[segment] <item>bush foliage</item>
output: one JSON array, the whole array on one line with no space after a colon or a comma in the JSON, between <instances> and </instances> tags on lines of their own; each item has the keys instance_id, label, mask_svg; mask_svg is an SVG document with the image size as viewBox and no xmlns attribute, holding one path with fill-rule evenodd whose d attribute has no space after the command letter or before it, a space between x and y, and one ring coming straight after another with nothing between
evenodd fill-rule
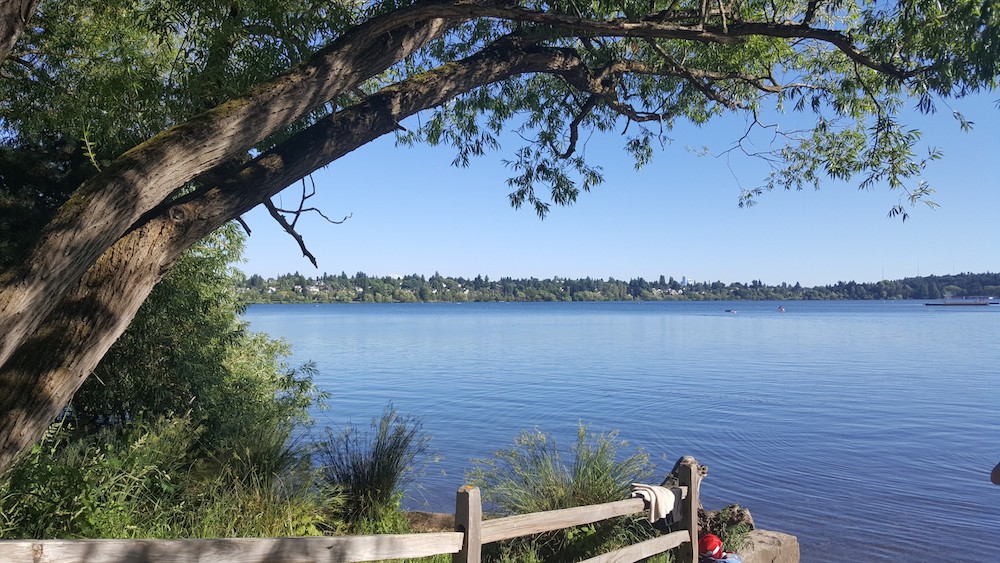
<instances>
[{"instance_id":1,"label":"bush foliage","mask_svg":"<svg viewBox=\"0 0 1000 563\"><path fill-rule=\"evenodd\" d=\"M616 432L594 434L581 424L578 428L577 440L569 452L569 461L552 436L537 430L523 432L515 439L513 447L497 451L491 459L478 459L466 479L481 488L484 499L496 514L507 515L544 511L617 501L627 497L632 482L643 482L653 474L648 454L640 450L623 457L619 452L628 447L628 443L619 439ZM652 537L655 533L644 518L614 518L597 523L502 543L491 547L490 559L500 561L571 561L583 559Z\"/></svg>"},{"instance_id":2,"label":"bush foliage","mask_svg":"<svg viewBox=\"0 0 1000 563\"><path fill-rule=\"evenodd\" d=\"M284 361L290 351L286 344L248 331L233 289L234 271L228 266L242 255L243 235L232 225L208 237L184 255L179 265L159 284L134 321L77 394L61 421L51 427L43 440L0 481L0 538L151 538L305 535L321 533L337 500L316 482L308 450L291 439L296 426L307 422L307 408L323 397L312 384L312 366L292 368Z\"/></svg>"}]
</instances>

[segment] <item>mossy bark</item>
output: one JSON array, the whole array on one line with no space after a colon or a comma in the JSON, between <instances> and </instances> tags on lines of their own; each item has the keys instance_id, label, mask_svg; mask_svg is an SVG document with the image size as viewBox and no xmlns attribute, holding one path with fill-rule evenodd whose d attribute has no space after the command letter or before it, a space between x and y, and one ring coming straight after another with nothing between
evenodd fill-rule
<instances>
[{"instance_id":1,"label":"mossy bark","mask_svg":"<svg viewBox=\"0 0 1000 563\"><path fill-rule=\"evenodd\" d=\"M441 34L454 22L430 18L419 9L403 9L361 24L312 58L309 62L254 90L247 98L228 101L133 148L99 174L84 183L48 224L19 274L0 289L0 360L2 366L105 252L138 221L191 180L247 152L250 147L295 122L320 105L410 55Z\"/></svg>"},{"instance_id":2,"label":"mossy bark","mask_svg":"<svg viewBox=\"0 0 1000 563\"><path fill-rule=\"evenodd\" d=\"M24 339L0 370L0 387L7 392L0 397L0 473L11 465L19 455L39 439L117 338L121 335L157 282L172 268L184 250L203 237L310 172L397 128L399 121L423 109L435 106L470 89L523 72L568 71L580 63L559 49L523 50L505 46L390 87L357 105L300 132L282 144L218 181L214 187L196 192L172 204L159 207L142 225L128 232L100 256L70 293L39 322L29 338Z\"/></svg>"}]
</instances>

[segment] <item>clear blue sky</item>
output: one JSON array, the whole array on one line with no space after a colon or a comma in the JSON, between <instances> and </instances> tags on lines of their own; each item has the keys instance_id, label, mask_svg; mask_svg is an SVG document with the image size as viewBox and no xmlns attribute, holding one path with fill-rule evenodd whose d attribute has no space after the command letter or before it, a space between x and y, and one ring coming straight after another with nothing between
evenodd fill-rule
<instances>
[{"instance_id":1,"label":"clear blue sky","mask_svg":"<svg viewBox=\"0 0 1000 563\"><path fill-rule=\"evenodd\" d=\"M913 207L906 223L885 216L901 195L884 187L869 191L831 181L819 191L765 193L755 208L738 209L739 186L754 187L767 175L759 163L746 160L695 156L688 148L706 146L720 152L739 136L745 123L738 117L717 120L702 128L680 127L669 134L673 142L657 153L652 164L636 172L617 133L591 138L585 148L588 159L604 167L605 182L569 207L554 207L548 218L540 221L531 209L515 210L508 205L504 160L518 148L513 142L461 169L450 166L454 153L449 148L396 147L392 135L375 141L314 174L318 194L309 201L334 219L353 214L343 225L330 225L314 214L300 220L299 229L319 263L318 271L302 256L296 244L260 207L245 216L252 230L242 271L270 276L297 271L305 275L361 271L374 276L406 274L473 276L635 278L657 279L659 275L703 281L826 284L850 280L868 282L912 276L1000 270L1000 112L995 105L999 93L949 103L976 124L972 132L962 133L947 107L930 116L915 115L909 123L923 131L926 143L944 150L944 158L931 164L925 177L937 191L932 198L941 208ZM294 186L280 196L286 206L296 206L299 188Z\"/></svg>"}]
</instances>

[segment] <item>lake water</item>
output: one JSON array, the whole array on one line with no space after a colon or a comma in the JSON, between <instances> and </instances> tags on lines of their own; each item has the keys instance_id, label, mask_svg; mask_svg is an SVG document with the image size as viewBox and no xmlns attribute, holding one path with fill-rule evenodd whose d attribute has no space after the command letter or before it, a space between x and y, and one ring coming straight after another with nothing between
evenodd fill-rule
<instances>
[{"instance_id":1,"label":"lake water","mask_svg":"<svg viewBox=\"0 0 1000 563\"><path fill-rule=\"evenodd\" d=\"M662 476L679 456L691 454L711 469L702 489L704 506L711 509L735 502L749 508L759 527L797 535L805 562L1000 560L1000 487L989 483L989 473L1000 457L1000 307L925 307L921 302L690 302L313 305L255 305L245 313L252 329L287 339L294 347L293 361L315 360L320 372L316 381L331 394L329 410L315 413L320 425L340 428L349 421L364 427L391 400L399 412L421 416L440 460L430 465L407 503L410 508L451 512L469 462L510 445L518 431L538 428L570 447L580 420L594 431L618 430L621 437L651 453Z\"/></svg>"}]
</instances>

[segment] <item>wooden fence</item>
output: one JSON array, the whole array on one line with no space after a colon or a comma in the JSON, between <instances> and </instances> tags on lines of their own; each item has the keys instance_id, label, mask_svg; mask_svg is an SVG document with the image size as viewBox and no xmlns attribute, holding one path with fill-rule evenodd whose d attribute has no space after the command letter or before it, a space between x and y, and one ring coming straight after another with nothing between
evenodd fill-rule
<instances>
[{"instance_id":1,"label":"wooden fence","mask_svg":"<svg viewBox=\"0 0 1000 563\"><path fill-rule=\"evenodd\" d=\"M636 514L648 510L642 498L633 498L609 503L483 520L480 490L466 485L457 492L454 532L356 536L212 539L200 540L0 540L0 562L65 563L155 562L160 563L298 563L315 562L342 563L424 557L441 554L452 554L452 563L480 563L483 545L495 542L594 523L611 518ZM672 491L681 498L682 513L678 530L589 559L581 563L631 563L680 546L678 563L697 563L699 489L702 473L694 457L683 457L677 464L677 485Z\"/></svg>"}]
</instances>

